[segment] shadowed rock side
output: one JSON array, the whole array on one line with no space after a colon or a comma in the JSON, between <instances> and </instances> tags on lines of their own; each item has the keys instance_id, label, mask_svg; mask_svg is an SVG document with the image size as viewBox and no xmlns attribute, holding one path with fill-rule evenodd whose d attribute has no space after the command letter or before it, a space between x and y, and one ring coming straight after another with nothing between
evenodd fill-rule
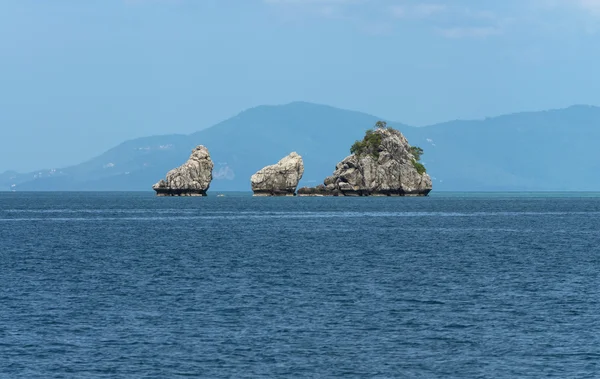
<instances>
[{"instance_id":1,"label":"shadowed rock side","mask_svg":"<svg viewBox=\"0 0 600 379\"><path fill-rule=\"evenodd\" d=\"M166 180L161 180L153 186L158 196L205 196L212 180L212 171L214 166L207 148L201 145L194 149L189 159L183 165L168 172L166 176Z\"/></svg>"},{"instance_id":2,"label":"shadowed rock side","mask_svg":"<svg viewBox=\"0 0 600 379\"><path fill-rule=\"evenodd\" d=\"M418 158L411 153L411 147L405 137L397 130L390 128L382 128L367 132L365 139L357 144L363 144L359 151L347 157L337 165L333 175L326 178L324 184L311 188L304 187L298 190L298 196L426 196L432 190L432 182L430 176L424 172L424 167L418 163ZM420 174L417 167L423 167Z\"/></svg>"},{"instance_id":3,"label":"shadowed rock side","mask_svg":"<svg viewBox=\"0 0 600 379\"><path fill-rule=\"evenodd\" d=\"M294 196L296 191L297 186L303 175L304 171L304 167L302 157L295 152L293 152L280 160L277 164L273 165L267 166L260 170L251 177L251 185L255 196Z\"/></svg>"}]
</instances>

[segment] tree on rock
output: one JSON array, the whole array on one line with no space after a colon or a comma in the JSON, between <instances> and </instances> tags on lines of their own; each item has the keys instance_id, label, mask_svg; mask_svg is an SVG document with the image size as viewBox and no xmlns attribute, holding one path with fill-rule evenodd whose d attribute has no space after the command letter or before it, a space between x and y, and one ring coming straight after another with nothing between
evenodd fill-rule
<instances>
[{"instance_id":1,"label":"tree on rock","mask_svg":"<svg viewBox=\"0 0 600 379\"><path fill-rule=\"evenodd\" d=\"M411 146L409 150L412 155L414 156L413 165L417 171L420 175L426 173L426 169L424 165L423 164L419 162L423 153L423 149L417 146Z\"/></svg>"},{"instance_id":2,"label":"tree on rock","mask_svg":"<svg viewBox=\"0 0 600 379\"><path fill-rule=\"evenodd\" d=\"M424 154L423 149L417 146L412 146L410 149L411 154L414 156L416 161L420 161L421 157Z\"/></svg>"},{"instance_id":3,"label":"tree on rock","mask_svg":"<svg viewBox=\"0 0 600 379\"><path fill-rule=\"evenodd\" d=\"M379 129L385 129L387 127L387 123L384 121L377 121L375 125L376 128Z\"/></svg>"}]
</instances>

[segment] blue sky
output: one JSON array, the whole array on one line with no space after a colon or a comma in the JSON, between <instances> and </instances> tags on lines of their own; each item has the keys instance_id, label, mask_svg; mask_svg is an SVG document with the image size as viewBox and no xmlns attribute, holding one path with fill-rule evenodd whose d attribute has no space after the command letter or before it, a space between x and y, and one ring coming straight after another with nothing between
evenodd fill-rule
<instances>
[{"instance_id":1,"label":"blue sky","mask_svg":"<svg viewBox=\"0 0 600 379\"><path fill-rule=\"evenodd\" d=\"M244 109L263 104L280 104L298 100L316 102L371 113L385 118L419 126L459 118L478 118L524 110L539 110L579 104L600 105L600 0L457 0L453 1L359 0L0 0L0 171L61 167L88 159L129 138L166 133L188 133L207 127Z\"/></svg>"}]
</instances>

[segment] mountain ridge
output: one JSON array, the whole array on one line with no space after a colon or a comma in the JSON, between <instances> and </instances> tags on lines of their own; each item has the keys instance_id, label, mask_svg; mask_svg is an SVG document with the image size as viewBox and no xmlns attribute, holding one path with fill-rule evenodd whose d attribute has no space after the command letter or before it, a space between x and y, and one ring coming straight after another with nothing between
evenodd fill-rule
<instances>
[{"instance_id":1,"label":"mountain ridge","mask_svg":"<svg viewBox=\"0 0 600 379\"><path fill-rule=\"evenodd\" d=\"M215 179L210 191L250 190L249 177L260 168L276 162L291 151L298 151L305 160L305 175L301 185L312 185L319 182L333 171L335 164L349 155L349 147L381 118L366 113L338 108L327 105L298 101L282 105L262 105L247 109L219 123L188 135L180 134L157 135L128 140L89 160L62 168L42 170L23 174L10 171L0 174L0 188L4 190L151 190L151 186L169 170L185 161L194 147L200 143L208 147L215 162ZM514 113L477 120L455 120L419 127L388 121L389 125L401 131L411 143L425 148L423 161L434 180L434 190L600 190L600 182L594 178L599 157L593 144L594 139L600 138L600 108L589 105L575 105L565 108ZM578 175L583 181L569 181L562 171ZM577 156L558 156L560 151L577 151Z\"/></svg>"}]
</instances>

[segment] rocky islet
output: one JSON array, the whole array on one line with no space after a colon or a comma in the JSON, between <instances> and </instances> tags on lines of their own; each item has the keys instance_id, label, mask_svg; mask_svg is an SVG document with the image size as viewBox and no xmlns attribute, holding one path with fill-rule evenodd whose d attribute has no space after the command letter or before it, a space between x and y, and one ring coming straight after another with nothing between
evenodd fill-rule
<instances>
[{"instance_id":1,"label":"rocky islet","mask_svg":"<svg viewBox=\"0 0 600 379\"><path fill-rule=\"evenodd\" d=\"M206 196L212 180L212 173L214 164L206 147L200 145L195 148L187 162L180 166L168 172L165 179L161 180L152 187L158 196Z\"/></svg>"},{"instance_id":2,"label":"rocky islet","mask_svg":"<svg viewBox=\"0 0 600 379\"><path fill-rule=\"evenodd\" d=\"M427 196L432 189L432 182L430 176L424 171L424 167L418 162L420 153L411 146L403 135L397 130L385 127L367 131L363 141L358 141L353 147L354 153L337 164L334 173L325 179L323 184L312 188L306 187L300 189L297 195L304 196Z\"/></svg>"},{"instance_id":3,"label":"rocky islet","mask_svg":"<svg viewBox=\"0 0 600 379\"><path fill-rule=\"evenodd\" d=\"M287 156L283 158L276 164L264 167L251 177L251 184L252 190L255 196L295 196L297 186L303 175L304 171L304 164L301 156L294 151Z\"/></svg>"}]
</instances>

